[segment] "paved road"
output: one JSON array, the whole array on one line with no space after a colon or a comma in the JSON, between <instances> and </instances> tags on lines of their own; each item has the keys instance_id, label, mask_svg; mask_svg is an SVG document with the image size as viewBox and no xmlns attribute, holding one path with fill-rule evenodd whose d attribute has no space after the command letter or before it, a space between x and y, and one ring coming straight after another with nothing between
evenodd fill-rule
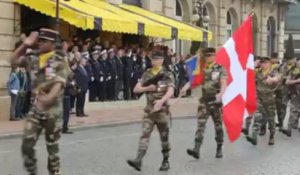
<instances>
[{"instance_id":1,"label":"paved road","mask_svg":"<svg viewBox=\"0 0 300 175\"><path fill-rule=\"evenodd\" d=\"M276 142L275 146L271 147L267 145L268 140L267 136L259 138L259 145L255 147L248 144L243 137L240 140L233 144L226 142L224 151L225 157L221 160L214 159L215 149L214 133L211 121L209 122L200 160L194 160L186 155L185 151L187 147L192 146L195 127L195 119L180 119L173 122L171 133L172 150L171 155L171 170L166 173L160 173L157 171L161 162L161 158L158 133L154 132L148 153L144 160L143 169L141 173L136 172L127 166L126 159L130 158L135 156L141 128L140 124L135 124L120 126L99 128L95 128L87 130L78 131L73 135L64 135L61 141L61 146L62 168L65 175L156 175L160 174L167 175L300 175L300 133L295 132L292 139L288 138L279 133L276 136ZM20 154L20 139L10 139L0 140L0 175L22 175L26 174L23 169ZM38 164L40 175L46 175L46 153L43 138L39 142L37 147L38 151Z\"/></svg>"}]
</instances>

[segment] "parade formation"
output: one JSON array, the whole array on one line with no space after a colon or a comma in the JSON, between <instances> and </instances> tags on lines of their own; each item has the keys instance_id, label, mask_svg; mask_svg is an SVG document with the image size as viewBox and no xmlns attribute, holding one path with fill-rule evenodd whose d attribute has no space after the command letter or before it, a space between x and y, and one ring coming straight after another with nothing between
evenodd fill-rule
<instances>
[{"instance_id":1,"label":"parade formation","mask_svg":"<svg viewBox=\"0 0 300 175\"><path fill-rule=\"evenodd\" d=\"M199 99L195 123L195 136L189 135L185 136L194 143L190 148L180 148L188 158L201 159L207 124L210 116L213 122L216 144L214 157L218 160L222 159L226 154L223 146L227 135L231 143L240 138L240 134L244 134L244 141L254 148L262 144L259 136L268 136L267 147L276 147L277 141L276 134L292 137L298 128L300 113L300 57L296 57L294 53L285 53L283 59L279 59L279 53L260 56L255 54L253 46L253 18L254 12L251 12L243 23L221 48L216 48L205 45L210 33L205 30L201 33L202 41L196 54L174 61L177 55L168 48L152 42L148 47L142 46L134 47L126 46L118 48L105 42L102 46L96 38L92 43L89 38L80 44L77 37L73 37L73 46L69 47L67 42L61 39L58 25L56 30L44 27L32 32L19 43L12 55L11 64L13 68L21 68L29 74L31 92L28 113L18 109L20 115L26 115L24 125L22 143L20 147L24 168L29 175L38 175L38 162L35 148L42 132L45 131L45 142L48 155L47 166L49 175L63 175L62 171L59 144L61 133L72 134L68 125L72 108L76 108L76 117L88 117L84 108L87 91L89 95L89 102L101 101L135 100L143 96L147 99L143 109L142 128L138 142L137 154L134 158L123 162L128 168L132 168L137 171L142 171L144 166L143 161L150 145L150 138L153 131L157 129L161 144L160 149L162 156L162 161L158 171L167 172L172 168L171 156L173 148L178 146L172 143L170 137L172 117L172 98L176 102L196 87L200 87L202 94L193 94ZM167 32L171 38L180 36L178 31L173 28ZM145 26L139 24L137 34L143 33ZM102 19L96 17L93 22L98 25L102 25ZM189 29L195 33L184 36L200 35L196 30ZM123 10L130 11L130 7L125 6ZM73 101L76 95L76 106ZM9 86L9 91L15 90ZM58 10L56 15L59 22ZM70 2L63 2L64 6ZM86 24L93 23L86 20Z\"/></svg>"}]
</instances>

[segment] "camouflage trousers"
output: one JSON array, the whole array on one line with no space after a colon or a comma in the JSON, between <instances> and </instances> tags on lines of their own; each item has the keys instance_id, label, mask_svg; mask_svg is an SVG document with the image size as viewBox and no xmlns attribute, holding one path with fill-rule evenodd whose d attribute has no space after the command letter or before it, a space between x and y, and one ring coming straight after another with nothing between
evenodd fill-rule
<instances>
[{"instance_id":1,"label":"camouflage trousers","mask_svg":"<svg viewBox=\"0 0 300 175\"><path fill-rule=\"evenodd\" d=\"M160 137L162 149L163 156L164 156L168 157L170 149L171 149L169 141L169 125L170 115L169 110L165 109L163 110L158 112L152 113L145 112L142 124L142 134L139 141L139 151L141 150L145 150L145 152L148 148L151 134L155 126L157 127Z\"/></svg>"},{"instance_id":2,"label":"camouflage trousers","mask_svg":"<svg viewBox=\"0 0 300 175\"><path fill-rule=\"evenodd\" d=\"M286 88L284 88L282 92L282 100L280 106L280 112L276 114L278 115L278 120L279 122L283 122L286 116L287 110L287 105L289 101L291 98Z\"/></svg>"},{"instance_id":3,"label":"camouflage trousers","mask_svg":"<svg viewBox=\"0 0 300 175\"><path fill-rule=\"evenodd\" d=\"M281 114L285 111L282 110L283 106L282 107L283 103L283 89L279 89L275 91L275 101L276 109L277 119L280 124L283 120L282 119L283 114Z\"/></svg>"},{"instance_id":4,"label":"camouflage trousers","mask_svg":"<svg viewBox=\"0 0 300 175\"><path fill-rule=\"evenodd\" d=\"M40 113L33 109L32 109L28 115L25 124L24 134L23 138L22 147L21 146L25 169L30 173L33 174L37 172L37 168L36 165L37 161L34 148L43 129L45 129L45 135L46 145L48 153L48 170L50 174L51 174L60 170L60 159L58 155L59 151L58 141L60 138L60 134L61 126L57 121L59 117L55 115L51 115L47 113Z\"/></svg>"},{"instance_id":5,"label":"camouflage trousers","mask_svg":"<svg viewBox=\"0 0 300 175\"><path fill-rule=\"evenodd\" d=\"M288 124L288 130L290 130L294 127L297 128L298 126L299 119L300 115L300 95L296 95L296 94L291 96L291 101L290 114ZM295 125L296 123L296 127Z\"/></svg>"},{"instance_id":6,"label":"camouflage trousers","mask_svg":"<svg viewBox=\"0 0 300 175\"><path fill-rule=\"evenodd\" d=\"M247 116L245 120L245 129L248 131L250 127L252 120L253 116Z\"/></svg>"},{"instance_id":7,"label":"camouflage trousers","mask_svg":"<svg viewBox=\"0 0 300 175\"><path fill-rule=\"evenodd\" d=\"M223 144L224 136L221 114L220 110L221 106L219 105L214 105L204 104L200 103L198 107L197 120L197 129L195 135L195 143L199 143L201 145L203 141L204 135L205 130L207 121L210 115L212 117L214 123L215 131L215 139L218 145L219 144Z\"/></svg>"},{"instance_id":8,"label":"camouflage trousers","mask_svg":"<svg viewBox=\"0 0 300 175\"><path fill-rule=\"evenodd\" d=\"M263 100L259 99L257 112L255 112L253 116L254 118L254 122L252 128L252 133L253 137L257 137L258 134L260 130L262 124L264 124L268 123L269 125L269 130L271 134L275 134L276 127L275 120L275 112L276 110L275 99L271 98L267 98ZM266 121L266 123L263 122ZM272 96L271 94L270 96Z\"/></svg>"}]
</instances>

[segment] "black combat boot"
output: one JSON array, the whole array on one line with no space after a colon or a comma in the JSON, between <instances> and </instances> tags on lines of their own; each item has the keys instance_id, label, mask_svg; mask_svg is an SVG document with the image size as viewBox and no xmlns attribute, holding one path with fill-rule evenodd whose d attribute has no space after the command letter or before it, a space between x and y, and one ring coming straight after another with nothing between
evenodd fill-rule
<instances>
[{"instance_id":1,"label":"black combat boot","mask_svg":"<svg viewBox=\"0 0 300 175\"><path fill-rule=\"evenodd\" d=\"M249 133L249 129L247 128L242 128L242 133L247 136Z\"/></svg>"},{"instance_id":2,"label":"black combat boot","mask_svg":"<svg viewBox=\"0 0 300 175\"><path fill-rule=\"evenodd\" d=\"M284 129L283 128L282 133L289 137L293 136L292 135L292 133L291 129Z\"/></svg>"},{"instance_id":3,"label":"black combat boot","mask_svg":"<svg viewBox=\"0 0 300 175\"><path fill-rule=\"evenodd\" d=\"M199 152L201 144L200 142L195 142L195 145L194 149L187 149L187 154L195 158L195 159L199 159L200 155L199 157Z\"/></svg>"},{"instance_id":4,"label":"black combat boot","mask_svg":"<svg viewBox=\"0 0 300 175\"><path fill-rule=\"evenodd\" d=\"M262 125L260 129L260 133L259 134L260 136L264 136L266 133L266 128L267 130L266 125Z\"/></svg>"},{"instance_id":5,"label":"black combat boot","mask_svg":"<svg viewBox=\"0 0 300 175\"><path fill-rule=\"evenodd\" d=\"M133 160L127 160L128 165L134 168L135 170L140 171L141 171L142 161L143 158L146 152L146 150L139 150L138 153L137 157Z\"/></svg>"},{"instance_id":6,"label":"black combat boot","mask_svg":"<svg viewBox=\"0 0 300 175\"><path fill-rule=\"evenodd\" d=\"M256 146L257 144L257 137L255 136L252 137L248 136L246 138L248 142L249 142L253 145Z\"/></svg>"},{"instance_id":7,"label":"black combat boot","mask_svg":"<svg viewBox=\"0 0 300 175\"><path fill-rule=\"evenodd\" d=\"M159 167L159 171L168 171L170 169L169 158L169 150L167 151L162 151L163 156L163 160L160 169Z\"/></svg>"},{"instance_id":8,"label":"black combat boot","mask_svg":"<svg viewBox=\"0 0 300 175\"><path fill-rule=\"evenodd\" d=\"M216 154L216 158L222 158L223 157L222 150L222 144L218 144L217 147Z\"/></svg>"},{"instance_id":9,"label":"black combat boot","mask_svg":"<svg viewBox=\"0 0 300 175\"><path fill-rule=\"evenodd\" d=\"M274 134L270 134L268 146L269 145L271 146L275 144L274 138Z\"/></svg>"}]
</instances>

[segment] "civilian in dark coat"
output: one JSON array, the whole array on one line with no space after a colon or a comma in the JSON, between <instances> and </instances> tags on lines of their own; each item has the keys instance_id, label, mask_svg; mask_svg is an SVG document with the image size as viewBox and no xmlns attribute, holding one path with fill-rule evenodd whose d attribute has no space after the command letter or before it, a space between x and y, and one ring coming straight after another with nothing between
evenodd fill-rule
<instances>
[{"instance_id":1,"label":"civilian in dark coat","mask_svg":"<svg viewBox=\"0 0 300 175\"><path fill-rule=\"evenodd\" d=\"M133 76L133 61L131 57L131 50L128 50L126 53L126 54L122 59L124 67L124 98L125 100L129 100L132 99L131 88L131 79Z\"/></svg>"},{"instance_id":2,"label":"civilian in dark coat","mask_svg":"<svg viewBox=\"0 0 300 175\"><path fill-rule=\"evenodd\" d=\"M86 116L84 112L85 99L86 93L88 89L89 78L87 70L85 69L86 63L86 59L82 58L81 57L80 61L75 70L75 81L78 87L78 90L76 98L77 98L76 103L76 115L80 117Z\"/></svg>"},{"instance_id":3,"label":"civilian in dark coat","mask_svg":"<svg viewBox=\"0 0 300 175\"><path fill-rule=\"evenodd\" d=\"M74 132L69 131L68 122L69 124L70 111L71 107L70 102L71 102L70 97L73 93L74 89L74 86L72 82L72 75L70 75L67 80L65 89L64 93L63 104L63 120L62 133L67 134L71 134Z\"/></svg>"}]
</instances>

